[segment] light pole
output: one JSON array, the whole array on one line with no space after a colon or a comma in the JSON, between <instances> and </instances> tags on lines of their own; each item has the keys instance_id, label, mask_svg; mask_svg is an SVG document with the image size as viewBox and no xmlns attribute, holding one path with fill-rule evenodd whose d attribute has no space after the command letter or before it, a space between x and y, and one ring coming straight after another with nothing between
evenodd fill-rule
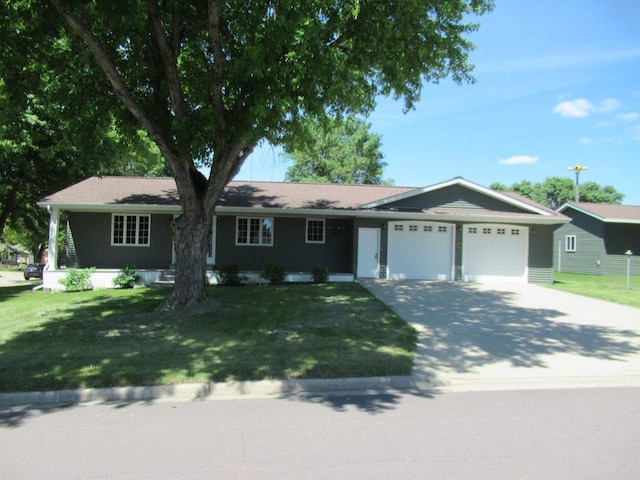
<instances>
[{"instance_id":1,"label":"light pole","mask_svg":"<svg viewBox=\"0 0 640 480\"><path fill-rule=\"evenodd\" d=\"M631 258L633 254L632 250L628 250L624 253L627 257L627 290L630 290L630 283L631 263Z\"/></svg>"},{"instance_id":2,"label":"light pole","mask_svg":"<svg viewBox=\"0 0 640 480\"><path fill-rule=\"evenodd\" d=\"M579 176L581 172L588 169L588 167L576 163L573 167L568 168L569 171L571 171L575 172L575 202L579 202L580 197L579 190Z\"/></svg>"}]
</instances>

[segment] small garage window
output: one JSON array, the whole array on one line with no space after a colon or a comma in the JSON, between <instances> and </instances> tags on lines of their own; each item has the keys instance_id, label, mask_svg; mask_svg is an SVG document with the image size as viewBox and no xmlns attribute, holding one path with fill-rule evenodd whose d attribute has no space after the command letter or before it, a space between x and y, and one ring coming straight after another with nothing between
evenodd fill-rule
<instances>
[{"instance_id":1,"label":"small garage window","mask_svg":"<svg viewBox=\"0 0 640 480\"><path fill-rule=\"evenodd\" d=\"M403 231L403 225L399 225L398 224L394 225L394 231Z\"/></svg>"},{"instance_id":2,"label":"small garage window","mask_svg":"<svg viewBox=\"0 0 640 480\"><path fill-rule=\"evenodd\" d=\"M416 225L410 225L409 227L409 231L412 232L417 232L418 230L418 226Z\"/></svg>"},{"instance_id":3,"label":"small garage window","mask_svg":"<svg viewBox=\"0 0 640 480\"><path fill-rule=\"evenodd\" d=\"M489 228L486 227L482 229L482 233L485 234L491 234L492 230L493 229Z\"/></svg>"},{"instance_id":4,"label":"small garage window","mask_svg":"<svg viewBox=\"0 0 640 480\"><path fill-rule=\"evenodd\" d=\"M506 233L506 229L504 228L498 228L497 230L497 234L500 235L505 235Z\"/></svg>"},{"instance_id":5,"label":"small garage window","mask_svg":"<svg viewBox=\"0 0 640 480\"><path fill-rule=\"evenodd\" d=\"M438 228L438 232L441 233L446 233L448 231L448 227L444 226L439 226Z\"/></svg>"},{"instance_id":6,"label":"small garage window","mask_svg":"<svg viewBox=\"0 0 640 480\"><path fill-rule=\"evenodd\" d=\"M430 225L426 225L428 226L424 226L423 229L424 232L431 232L433 231L433 227Z\"/></svg>"},{"instance_id":7,"label":"small garage window","mask_svg":"<svg viewBox=\"0 0 640 480\"><path fill-rule=\"evenodd\" d=\"M574 235L567 235L565 238L565 251L568 252L576 252L576 236Z\"/></svg>"},{"instance_id":8,"label":"small garage window","mask_svg":"<svg viewBox=\"0 0 640 480\"><path fill-rule=\"evenodd\" d=\"M470 234L477 234L477 228L475 227L469 227L468 232Z\"/></svg>"},{"instance_id":9,"label":"small garage window","mask_svg":"<svg viewBox=\"0 0 640 480\"><path fill-rule=\"evenodd\" d=\"M520 230L518 229L512 229L511 231L511 235L520 235Z\"/></svg>"}]
</instances>

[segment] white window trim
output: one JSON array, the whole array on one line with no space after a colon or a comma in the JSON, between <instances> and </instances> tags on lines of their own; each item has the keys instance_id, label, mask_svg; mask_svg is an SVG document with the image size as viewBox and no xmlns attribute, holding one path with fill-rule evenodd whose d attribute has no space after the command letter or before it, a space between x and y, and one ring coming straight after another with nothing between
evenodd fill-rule
<instances>
[{"instance_id":1,"label":"white window trim","mask_svg":"<svg viewBox=\"0 0 640 480\"><path fill-rule=\"evenodd\" d=\"M306 219L305 226L305 243L312 244L324 244L326 240L326 223L325 219L309 218L311 219ZM322 222L322 241L315 241L309 240L309 223L313 221L314 222Z\"/></svg>"},{"instance_id":2,"label":"white window trim","mask_svg":"<svg viewBox=\"0 0 640 480\"><path fill-rule=\"evenodd\" d=\"M565 252L576 252L577 250L577 239L576 235L566 235L565 238Z\"/></svg>"},{"instance_id":3,"label":"white window trim","mask_svg":"<svg viewBox=\"0 0 640 480\"><path fill-rule=\"evenodd\" d=\"M235 245L245 247L271 247L274 245L275 229L275 223L273 217L257 217L237 216L236 218L235 233ZM259 243L250 243L249 241L250 237L248 233L247 238L247 243L240 243L238 240L238 227L240 219L245 219L249 221L250 224L250 220L260 220L259 239ZM271 223L271 243L262 243L263 237L263 222L268 219Z\"/></svg>"},{"instance_id":4,"label":"white window trim","mask_svg":"<svg viewBox=\"0 0 640 480\"><path fill-rule=\"evenodd\" d=\"M110 242L112 247L150 247L151 243L151 214L134 214L116 213L112 213L111 224L111 231ZM136 222L135 243L126 243L126 231L127 217L136 217ZM124 228L123 232L122 243L114 243L115 217L117 216L124 217ZM140 217L144 217L148 218L148 243L139 243L140 225Z\"/></svg>"}]
</instances>

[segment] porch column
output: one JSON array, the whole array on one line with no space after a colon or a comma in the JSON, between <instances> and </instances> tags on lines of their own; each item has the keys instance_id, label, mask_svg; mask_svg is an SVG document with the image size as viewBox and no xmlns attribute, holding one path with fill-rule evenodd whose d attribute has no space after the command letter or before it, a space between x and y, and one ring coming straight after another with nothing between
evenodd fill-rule
<instances>
[{"instance_id":1,"label":"porch column","mask_svg":"<svg viewBox=\"0 0 640 480\"><path fill-rule=\"evenodd\" d=\"M59 208L49 206L48 210L50 214L48 248L48 253L47 270L56 270L58 267L58 257L57 246L58 228L60 213Z\"/></svg>"}]
</instances>

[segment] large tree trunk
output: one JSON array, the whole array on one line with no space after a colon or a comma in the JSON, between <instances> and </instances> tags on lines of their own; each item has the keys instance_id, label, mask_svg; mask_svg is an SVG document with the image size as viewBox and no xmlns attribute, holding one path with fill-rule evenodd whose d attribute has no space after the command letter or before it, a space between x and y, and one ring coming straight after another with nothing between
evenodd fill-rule
<instances>
[{"instance_id":1,"label":"large tree trunk","mask_svg":"<svg viewBox=\"0 0 640 480\"><path fill-rule=\"evenodd\" d=\"M189 304L203 300L206 296L206 256L210 227L212 219L206 215L195 212L185 212L172 223L174 240L176 249L177 261L176 279L173 291L166 305L171 308Z\"/></svg>"}]
</instances>

